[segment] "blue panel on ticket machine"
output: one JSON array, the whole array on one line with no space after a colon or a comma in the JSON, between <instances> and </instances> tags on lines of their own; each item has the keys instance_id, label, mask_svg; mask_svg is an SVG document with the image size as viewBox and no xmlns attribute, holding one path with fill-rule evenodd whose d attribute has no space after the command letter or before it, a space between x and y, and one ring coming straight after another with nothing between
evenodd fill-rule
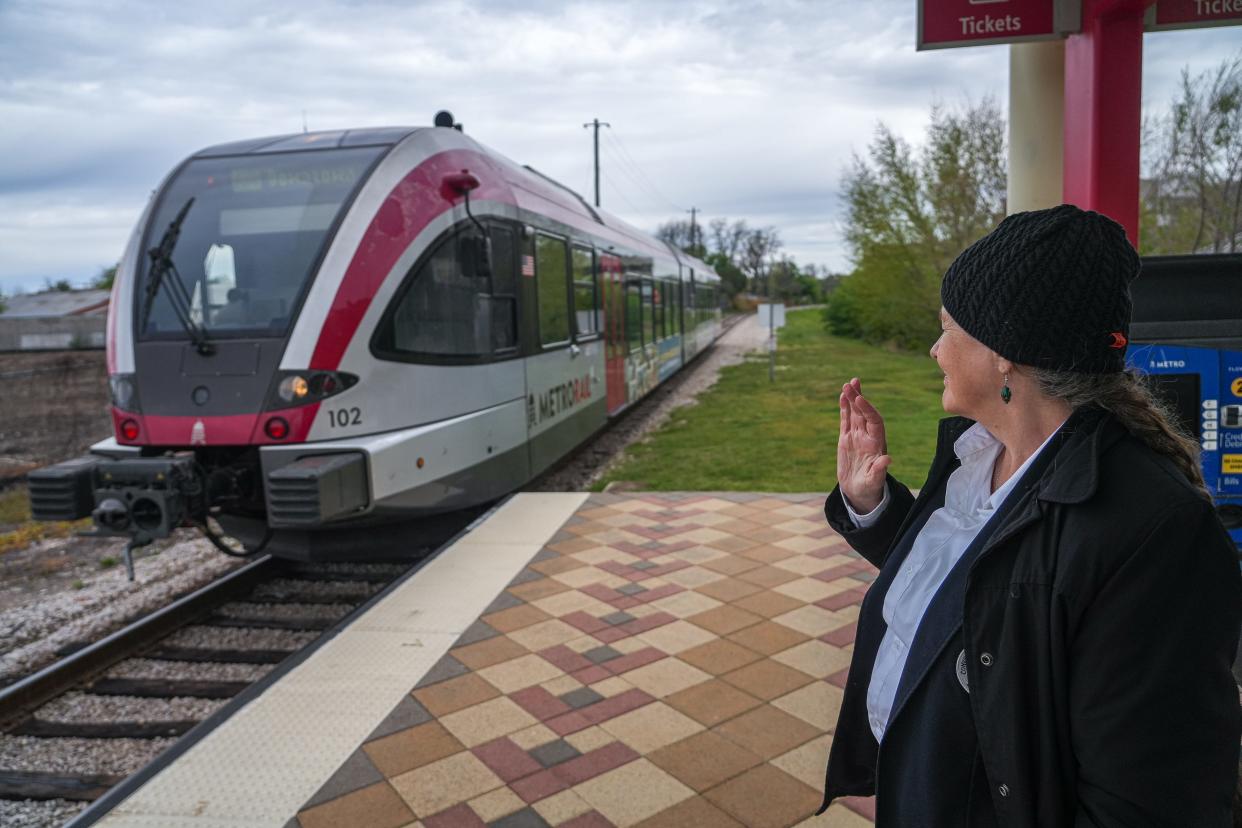
<instances>
[{"instance_id":1,"label":"blue panel on ticket machine","mask_svg":"<svg viewBox=\"0 0 1242 828\"><path fill-rule=\"evenodd\" d=\"M1133 285L1134 315L1126 363L1152 376L1157 391L1169 401L1183 430L1200 441L1203 473L1225 527L1242 551L1242 256L1202 256L1156 257L1144 259L1143 272Z\"/></svg>"}]
</instances>

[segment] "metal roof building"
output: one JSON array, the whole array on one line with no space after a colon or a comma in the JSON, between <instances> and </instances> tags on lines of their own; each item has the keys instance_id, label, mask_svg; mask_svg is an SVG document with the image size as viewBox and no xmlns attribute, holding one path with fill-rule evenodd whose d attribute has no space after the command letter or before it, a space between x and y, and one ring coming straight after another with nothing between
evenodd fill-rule
<instances>
[{"instance_id":1,"label":"metal roof building","mask_svg":"<svg viewBox=\"0 0 1242 828\"><path fill-rule=\"evenodd\" d=\"M3 299L4 310L0 313L0 317L7 318L59 317L72 316L106 316L110 295L110 290L94 289L80 289L68 291L51 290L38 293L7 296Z\"/></svg>"}]
</instances>

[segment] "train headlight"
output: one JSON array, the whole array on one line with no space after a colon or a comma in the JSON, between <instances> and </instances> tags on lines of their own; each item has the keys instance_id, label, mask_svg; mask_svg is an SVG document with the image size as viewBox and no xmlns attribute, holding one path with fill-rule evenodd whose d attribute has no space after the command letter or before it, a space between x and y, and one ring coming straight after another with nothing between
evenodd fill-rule
<instances>
[{"instance_id":1,"label":"train headlight","mask_svg":"<svg viewBox=\"0 0 1242 828\"><path fill-rule=\"evenodd\" d=\"M358 382L358 377L344 372L324 371L291 371L278 374L275 383L275 389L268 399L267 410L278 410L318 402L346 390Z\"/></svg>"},{"instance_id":2,"label":"train headlight","mask_svg":"<svg viewBox=\"0 0 1242 828\"><path fill-rule=\"evenodd\" d=\"M113 406L123 411L139 413L140 409L138 403L136 386L133 374L114 374L109 377L109 387Z\"/></svg>"},{"instance_id":3,"label":"train headlight","mask_svg":"<svg viewBox=\"0 0 1242 828\"><path fill-rule=\"evenodd\" d=\"M308 379L300 375L293 375L285 378L279 385L278 393L283 402L296 403L303 401L310 392Z\"/></svg>"}]
</instances>

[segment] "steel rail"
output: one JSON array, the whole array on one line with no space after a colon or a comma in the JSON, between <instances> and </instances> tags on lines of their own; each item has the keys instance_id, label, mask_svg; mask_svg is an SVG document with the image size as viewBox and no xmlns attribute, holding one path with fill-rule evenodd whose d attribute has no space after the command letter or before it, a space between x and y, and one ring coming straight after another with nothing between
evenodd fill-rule
<instances>
[{"instance_id":1,"label":"steel rail","mask_svg":"<svg viewBox=\"0 0 1242 828\"><path fill-rule=\"evenodd\" d=\"M92 826L155 776L173 763L236 713L304 662L338 634L399 588L401 584L414 577L427 565L484 522L511 499L511 494L502 498L454 532L423 556L411 562L408 570L389 581L385 587L367 598L316 639L298 650L196 725L156 758L106 791L83 811L65 824L64 828L85 828Z\"/></svg>"},{"instance_id":2,"label":"steel rail","mask_svg":"<svg viewBox=\"0 0 1242 828\"><path fill-rule=\"evenodd\" d=\"M280 571L281 562L268 556L263 556L138 620L94 643L0 690L0 726L9 727L37 707L70 689L92 675L103 671L211 611L234 596L244 592Z\"/></svg>"}]
</instances>

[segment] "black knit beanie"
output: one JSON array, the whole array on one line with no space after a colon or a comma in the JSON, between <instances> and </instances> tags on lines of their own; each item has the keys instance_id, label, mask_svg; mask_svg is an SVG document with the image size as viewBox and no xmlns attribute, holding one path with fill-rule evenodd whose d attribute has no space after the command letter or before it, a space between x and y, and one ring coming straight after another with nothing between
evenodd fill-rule
<instances>
[{"instance_id":1,"label":"black knit beanie","mask_svg":"<svg viewBox=\"0 0 1242 828\"><path fill-rule=\"evenodd\" d=\"M1066 204L1053 208L1009 215L997 228L962 252L948 268L941 285L941 301L946 311L962 329L1000 355L1018 364L1050 369L1096 374L1122 371L1132 309L1129 284L1138 274L1141 262L1120 225L1101 214Z\"/></svg>"}]
</instances>

